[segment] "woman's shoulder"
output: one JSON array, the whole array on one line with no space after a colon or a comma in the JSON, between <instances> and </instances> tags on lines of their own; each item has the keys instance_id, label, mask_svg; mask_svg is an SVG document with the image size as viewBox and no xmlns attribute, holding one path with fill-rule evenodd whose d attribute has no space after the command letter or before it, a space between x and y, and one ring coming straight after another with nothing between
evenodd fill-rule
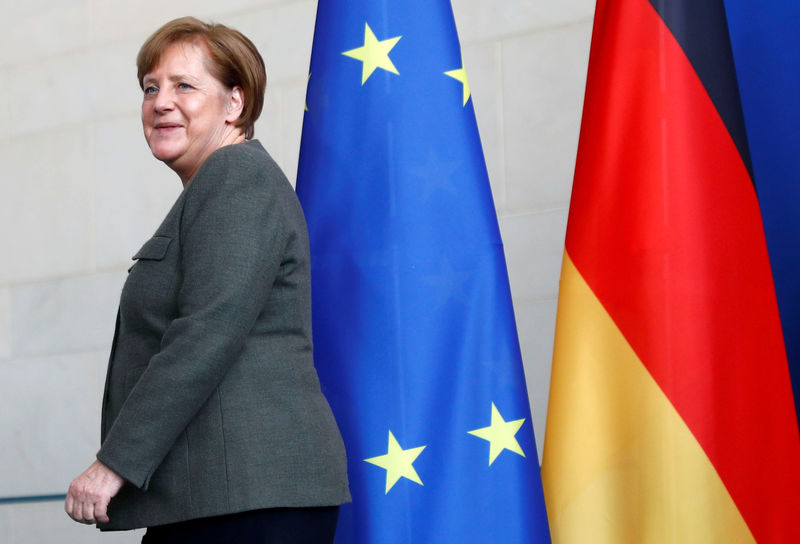
<instances>
[{"instance_id":1,"label":"woman's shoulder","mask_svg":"<svg viewBox=\"0 0 800 544\"><path fill-rule=\"evenodd\" d=\"M205 161L187 187L188 193L202 194L219 191L222 186L234 187L251 191L288 196L288 192L294 194L293 189L283 172L258 140L250 140L241 143L225 146L213 152Z\"/></svg>"},{"instance_id":2,"label":"woman's shoulder","mask_svg":"<svg viewBox=\"0 0 800 544\"><path fill-rule=\"evenodd\" d=\"M185 189L183 216L191 217L200 210L219 207L223 207L238 214L243 214L250 209L254 214L259 210L282 216L290 223L294 223L302 214L299 202L293 188L279 167L257 139L223 147L215 151L209 156Z\"/></svg>"},{"instance_id":3,"label":"woman's shoulder","mask_svg":"<svg viewBox=\"0 0 800 544\"><path fill-rule=\"evenodd\" d=\"M206 176L226 174L237 178L254 179L269 178L275 180L285 181L285 176L277 164L258 140L250 140L241 143L222 147L211 154L198 172L198 177L203 172Z\"/></svg>"}]
</instances>

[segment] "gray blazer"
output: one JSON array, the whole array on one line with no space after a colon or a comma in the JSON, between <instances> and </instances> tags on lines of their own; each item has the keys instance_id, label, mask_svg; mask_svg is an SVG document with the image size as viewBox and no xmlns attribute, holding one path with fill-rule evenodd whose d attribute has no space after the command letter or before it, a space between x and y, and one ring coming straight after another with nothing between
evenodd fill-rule
<instances>
[{"instance_id":1,"label":"gray blazer","mask_svg":"<svg viewBox=\"0 0 800 544\"><path fill-rule=\"evenodd\" d=\"M349 501L344 445L329 407L322 394L312 358L309 255L306 226L298 200L286 178L257 140L221 148L206 160L155 233L136 254L121 296L117 327L111 351L102 410L102 446L96 457L128 481L109 506L110 523L97 525L104 530L130 529L261 508L336 505Z\"/></svg>"}]
</instances>

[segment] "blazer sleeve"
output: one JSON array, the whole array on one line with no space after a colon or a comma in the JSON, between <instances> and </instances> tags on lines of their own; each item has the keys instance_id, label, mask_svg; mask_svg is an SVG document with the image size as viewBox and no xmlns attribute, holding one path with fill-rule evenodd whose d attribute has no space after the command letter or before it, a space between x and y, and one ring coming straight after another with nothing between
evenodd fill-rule
<instances>
[{"instance_id":1,"label":"blazer sleeve","mask_svg":"<svg viewBox=\"0 0 800 544\"><path fill-rule=\"evenodd\" d=\"M178 298L178 317L170 323L163 337L160 351L154 356L124 404L97 455L98 459L137 487L147 489L151 477L178 437L223 378L230 365L234 362L265 303L280 266L287 235L281 206L275 194L277 183L265 178L263 165L235 152L218 152L208 159L188 187L180 230L181 253Z\"/></svg>"}]
</instances>

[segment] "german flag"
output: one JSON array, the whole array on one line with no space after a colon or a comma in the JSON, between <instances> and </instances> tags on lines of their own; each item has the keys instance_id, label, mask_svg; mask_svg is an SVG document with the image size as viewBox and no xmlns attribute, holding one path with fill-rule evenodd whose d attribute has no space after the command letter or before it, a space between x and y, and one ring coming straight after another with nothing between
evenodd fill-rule
<instances>
[{"instance_id":1,"label":"german flag","mask_svg":"<svg viewBox=\"0 0 800 544\"><path fill-rule=\"evenodd\" d=\"M757 195L753 180L723 1L719 0L597 0L582 124L562 269L543 467L543 483L554 543L800 543L800 441L780 321Z\"/></svg>"}]
</instances>

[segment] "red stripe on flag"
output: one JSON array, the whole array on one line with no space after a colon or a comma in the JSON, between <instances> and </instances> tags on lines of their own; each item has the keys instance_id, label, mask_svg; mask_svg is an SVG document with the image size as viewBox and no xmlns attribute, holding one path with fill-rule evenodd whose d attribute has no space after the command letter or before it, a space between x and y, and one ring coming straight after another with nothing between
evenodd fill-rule
<instances>
[{"instance_id":1,"label":"red stripe on flag","mask_svg":"<svg viewBox=\"0 0 800 544\"><path fill-rule=\"evenodd\" d=\"M800 542L800 526L794 517L800 509L800 445L775 295L757 199L741 157L691 65L655 10L646 0L598 1L584 111L566 244L576 266L707 453L758 542L786 541Z\"/></svg>"}]
</instances>

